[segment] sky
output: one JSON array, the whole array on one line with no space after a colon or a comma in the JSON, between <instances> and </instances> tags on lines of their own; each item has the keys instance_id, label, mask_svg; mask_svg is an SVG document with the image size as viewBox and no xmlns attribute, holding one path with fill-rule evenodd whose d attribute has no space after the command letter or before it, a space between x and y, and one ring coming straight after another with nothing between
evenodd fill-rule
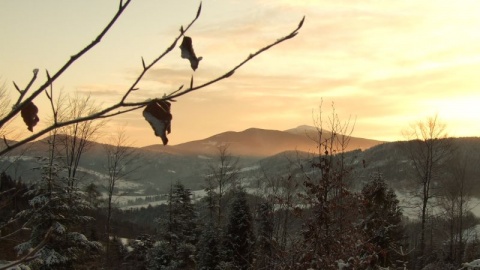
<instances>
[{"instance_id":1,"label":"sky","mask_svg":"<svg viewBox=\"0 0 480 270\"><path fill-rule=\"evenodd\" d=\"M253 127L266 129L285 130L301 125L313 125L320 109L325 116L332 112L332 105L341 120L356 119L353 136L388 141L403 140L402 131L414 123L436 114L446 124L449 136L480 136L480 75L480 1L421 0L383 1L369 0L203 0L202 15L187 34L192 38L196 54L203 57L197 70L192 72L188 60L180 58L180 49L176 48L149 72L129 100L140 101L170 93L182 85L188 86L193 74L195 85L211 80L223 74L257 50L292 31L304 15L305 23L298 36L269 50L245 65L231 77L202 90L180 97L172 106L173 118L170 145L205 138L224 131L240 131ZM12 80L23 88L31 78L33 69L38 68L41 75L34 85L38 87L45 81L45 69L53 74L73 55L93 40L118 9L118 1L1 0L0 6L0 85L4 84L14 100L17 96ZM148 62L161 53L170 45L182 25L186 26L195 15L200 2L191 0L144 0L133 1L102 42L77 61L54 85L54 92L89 94L98 106L103 107L118 101L141 71L141 56ZM135 145L142 146L161 143L142 116L141 110L110 119L107 133L122 125ZM35 129L43 128L48 118L49 107L43 94L36 102L40 109L41 122ZM28 135L26 128L19 123L20 136Z\"/></svg>"}]
</instances>

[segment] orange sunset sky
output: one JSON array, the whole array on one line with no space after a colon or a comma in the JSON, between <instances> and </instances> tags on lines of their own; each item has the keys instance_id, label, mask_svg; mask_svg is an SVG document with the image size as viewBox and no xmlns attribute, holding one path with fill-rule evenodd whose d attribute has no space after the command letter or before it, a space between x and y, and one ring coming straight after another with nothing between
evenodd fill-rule
<instances>
[{"instance_id":1,"label":"orange sunset sky","mask_svg":"<svg viewBox=\"0 0 480 270\"><path fill-rule=\"evenodd\" d=\"M139 101L161 96L189 83L192 73L196 84L208 81L226 72L251 53L293 30L305 14L306 21L298 36L266 52L246 65L232 77L205 89L179 98L172 106L173 119L170 145L207 137L228 130L239 131L252 127L283 130L306 124L313 125L312 114L323 100L323 112L328 113L333 101L340 118L357 117L353 136L390 141L403 139L401 131L414 122L436 114L446 123L450 136L480 136L480 2L465 0L456 1L444 0L361 1L357 0L328 1L272 0L204 0L200 18L187 34L192 37L196 53L204 58L196 72L192 71L187 60L180 58L180 49L176 49L149 72L137 91L130 97L130 101ZM30 81L33 68L39 68L41 74L34 87L44 82L46 68L51 74L59 69L67 59L93 40L114 14L118 6L118 1L2 0L0 4L0 83L5 83L13 100L16 96L12 81L23 87ZM99 105L107 105L119 99L141 70L141 56L148 62L168 47L181 26L188 24L195 14L200 2L189 0L134 0L104 40L76 63L54 85L54 91L89 93ZM119 125L126 126L127 134L137 146L161 143L142 116L141 110L109 120L112 130ZM36 129L41 128L48 119L48 105L44 96L37 101L42 121ZM20 124L19 129L26 134L26 128Z\"/></svg>"}]
</instances>

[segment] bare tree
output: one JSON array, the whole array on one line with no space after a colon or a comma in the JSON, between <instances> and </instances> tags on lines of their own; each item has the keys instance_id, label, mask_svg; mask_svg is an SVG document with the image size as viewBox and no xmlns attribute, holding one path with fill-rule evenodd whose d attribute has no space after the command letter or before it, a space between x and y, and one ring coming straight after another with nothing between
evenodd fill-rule
<instances>
[{"instance_id":1,"label":"bare tree","mask_svg":"<svg viewBox=\"0 0 480 270\"><path fill-rule=\"evenodd\" d=\"M448 226L447 230L449 234L449 255L452 260L459 264L461 263L464 251L465 243L464 235L466 229L475 224L467 224L466 220L473 207L470 203L473 195L471 188L475 186L474 179L470 174L473 166L478 163L478 159L468 159L474 156L473 149L455 149L455 152L447 167L449 175L442 181L439 200L441 209L447 222Z\"/></svg>"},{"instance_id":2,"label":"bare tree","mask_svg":"<svg viewBox=\"0 0 480 270\"><path fill-rule=\"evenodd\" d=\"M289 229L291 225L293 213L296 204L298 203L296 195L298 184L295 178L290 174L287 176L266 177L266 178L271 188L268 195L271 205L275 205L278 209L276 212L276 217L273 229L275 238L279 240L281 250L286 250L288 241Z\"/></svg>"},{"instance_id":3,"label":"bare tree","mask_svg":"<svg viewBox=\"0 0 480 270\"><path fill-rule=\"evenodd\" d=\"M293 157L286 153L284 156L286 163L281 165L282 169L286 169L287 173L282 170L272 170L270 163L261 165L262 174L258 178L258 186L259 192L257 195L264 198L270 205L275 206L273 221L273 229L272 233L273 237L278 243L275 247L284 251L287 250L287 245L295 236L292 235L290 229L295 220L294 213L300 204L298 194L301 183L297 176L298 171L298 167L302 166L300 153L297 151Z\"/></svg>"},{"instance_id":4,"label":"bare tree","mask_svg":"<svg viewBox=\"0 0 480 270\"><path fill-rule=\"evenodd\" d=\"M238 159L230 154L228 144L224 144L217 147L217 155L213 162L209 166L209 171L206 180L207 185L206 190L211 196L215 196L215 201L217 209L217 226L221 227L223 223L224 218L223 208L225 207L224 203L224 195L230 188L235 186L238 176L239 170L238 163Z\"/></svg>"},{"instance_id":5,"label":"bare tree","mask_svg":"<svg viewBox=\"0 0 480 270\"><path fill-rule=\"evenodd\" d=\"M179 33L168 48L148 63L141 57L142 69L133 81L130 87L125 90L123 96L114 104L84 116L77 117L73 119L63 120L58 118L58 112L53 105L51 111L54 117L54 122L42 130L33 132L33 127L39 120L37 115L38 110L33 103L38 96L44 92L51 101L53 97L53 91L47 89L52 87L53 83L60 77L79 59L85 55L94 47L101 42L103 38L116 23L132 1L128 0L124 1L120 0L118 9L113 17L93 41L78 52L72 55L57 71L52 74L46 70L46 79L37 89L31 89L33 84L37 78L39 69L33 69L33 75L31 79L24 88L20 88L14 81L14 86L18 93L18 97L13 106L5 115L0 118L0 131L16 116L20 114L28 116L29 120L28 127L33 133L33 134L17 142L7 143L6 137L4 136L5 147L0 150L0 156L55 129L77 123L103 118L111 117L140 109L148 105L153 100L148 100L137 102L130 102L128 100L132 93L139 90L138 85L146 73L162 59L175 48L179 40L183 37L184 41L189 39L185 35L201 14L201 4L194 18L186 27L181 26ZM293 31L251 54L244 60L223 74L199 85L194 85L193 75L190 80L189 86L185 88L181 86L162 97L153 97L154 100L166 101L170 101L189 93L209 86L219 81L226 79L233 75L235 71L258 55L268 50L274 46L296 36L304 21L304 17ZM185 51L185 47L182 42L182 57L189 58L194 70L198 67L198 58L192 60L189 54Z\"/></svg>"},{"instance_id":6,"label":"bare tree","mask_svg":"<svg viewBox=\"0 0 480 270\"><path fill-rule=\"evenodd\" d=\"M113 204L113 197L116 193L116 186L119 180L123 179L139 168L139 167L131 164L138 158L135 148L131 147L129 143L128 138L125 134L124 130L119 130L116 135L111 141L113 144L105 144L106 162L106 168L108 175L106 186L107 192L107 213L106 236L107 245L106 254L107 263L109 258L111 226L111 220Z\"/></svg>"},{"instance_id":7,"label":"bare tree","mask_svg":"<svg viewBox=\"0 0 480 270\"><path fill-rule=\"evenodd\" d=\"M77 183L77 170L82 156L91 146L93 141L97 139L99 135L99 129L105 124L104 120L95 121L93 120L88 120L90 121L78 122L68 126L65 126L59 129L59 142L60 146L59 153L62 157L62 160L67 170L67 177L69 190L73 189ZM73 96L69 96L61 114L64 119L73 119L78 118L95 113L97 111L97 107L90 97L82 97L77 94Z\"/></svg>"},{"instance_id":8,"label":"bare tree","mask_svg":"<svg viewBox=\"0 0 480 270\"><path fill-rule=\"evenodd\" d=\"M426 240L425 235L428 210L430 200L435 194L433 188L434 182L439 180L442 171L442 167L452 155L452 146L451 141L448 137L446 131L446 126L439 121L437 115L428 118L424 121L420 121L410 126L410 129L404 132L404 136L409 140L405 144L405 148L407 152L414 170L414 179L417 184L418 192L416 191L414 195L420 199L421 221L421 229L419 257L425 255Z\"/></svg>"},{"instance_id":9,"label":"bare tree","mask_svg":"<svg viewBox=\"0 0 480 270\"><path fill-rule=\"evenodd\" d=\"M303 223L304 229L302 233L304 241L295 248L305 255L301 263L303 267L309 267L316 268L321 265L326 269L336 268L336 262L341 258L348 258L358 254L358 250L369 244L362 232L355 224L360 212L361 201L358 195L348 190L345 180L349 172L345 162L345 158L343 154L347 149L351 134L354 128L350 119L342 122L332 104L332 110L326 121L321 108L315 121L316 131L310 134L310 138L316 142L318 150L310 159L301 163L299 167L302 174L304 192L297 194L302 200L303 205L308 211ZM352 268L363 268L352 263ZM373 249L362 255L369 256Z\"/></svg>"},{"instance_id":10,"label":"bare tree","mask_svg":"<svg viewBox=\"0 0 480 270\"><path fill-rule=\"evenodd\" d=\"M318 155L319 159L328 157L329 164L333 165L334 159L337 160L336 164L338 167L338 172L343 172L338 175L340 178L340 184L344 185L345 171L345 153L351 140L351 136L354 130L356 121L351 119L351 115L346 121L342 121L336 111L334 103L331 104L331 112L329 116L327 116L327 122L325 126L324 122L322 108L323 104L323 100L319 107L318 112L314 118L314 123L316 130L316 135L310 138L317 143Z\"/></svg>"}]
</instances>

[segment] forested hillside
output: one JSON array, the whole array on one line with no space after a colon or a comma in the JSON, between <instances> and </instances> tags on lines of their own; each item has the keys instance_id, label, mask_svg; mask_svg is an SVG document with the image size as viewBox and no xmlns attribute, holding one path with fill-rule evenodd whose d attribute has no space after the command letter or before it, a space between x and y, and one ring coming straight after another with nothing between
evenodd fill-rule
<instances>
[{"instance_id":1,"label":"forested hillside","mask_svg":"<svg viewBox=\"0 0 480 270\"><path fill-rule=\"evenodd\" d=\"M95 144L85 152L73 185L61 157L53 152L54 138L32 144L20 155L16 153L2 159L1 198L1 259L8 261L18 260L34 269L43 265L59 268L164 269L375 269L382 266L391 269L449 269L479 258L477 231L479 218L472 213L479 192L478 187L480 138L449 138L438 141L448 142L450 151L441 161L432 183L432 198L427 209L425 232L429 237L424 246L423 255L419 256L422 197L418 191L422 187L416 179L415 161L408 151L417 141L383 143L364 150L336 151L331 144L320 144L321 151L304 152L292 149L266 157L235 156L227 143L219 143L212 153L173 153L131 148L122 148L136 153L130 162L117 165L114 176L105 155L106 146ZM42 262L29 255L29 249L41 247Z\"/></svg>"}]
</instances>

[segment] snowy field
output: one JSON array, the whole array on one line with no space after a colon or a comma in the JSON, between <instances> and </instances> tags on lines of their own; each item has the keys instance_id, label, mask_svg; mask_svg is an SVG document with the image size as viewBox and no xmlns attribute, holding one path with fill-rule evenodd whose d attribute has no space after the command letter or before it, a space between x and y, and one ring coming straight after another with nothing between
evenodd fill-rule
<instances>
[{"instance_id":1,"label":"snowy field","mask_svg":"<svg viewBox=\"0 0 480 270\"><path fill-rule=\"evenodd\" d=\"M416 201L402 193L397 193L397 198L399 199L404 215L411 219L418 219L419 217L420 209L412 202ZM169 203L165 200L158 200L144 203L136 205L132 205L120 207L120 209L124 210L140 208L146 208L150 205L155 206ZM149 196L119 196L115 198L115 203L122 205L126 205L129 200L134 201L138 198L144 199ZM474 215L480 218L480 199L476 198L472 198L469 204L470 208ZM206 196L205 190L193 190L192 193L192 201L197 202L201 199ZM247 193L259 195L260 190L255 188L246 188ZM478 230L480 233L480 225ZM416 205L418 205L419 201L418 202Z\"/></svg>"}]
</instances>

